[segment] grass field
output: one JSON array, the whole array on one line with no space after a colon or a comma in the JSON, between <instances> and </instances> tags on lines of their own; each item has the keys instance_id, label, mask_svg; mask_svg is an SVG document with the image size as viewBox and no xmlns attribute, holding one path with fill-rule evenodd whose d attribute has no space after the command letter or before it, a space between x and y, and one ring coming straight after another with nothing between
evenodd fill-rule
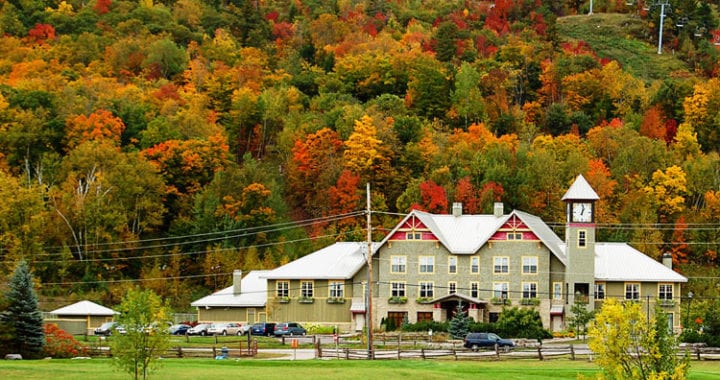
<instances>
[{"instance_id":1,"label":"grass field","mask_svg":"<svg viewBox=\"0 0 720 380\"><path fill-rule=\"evenodd\" d=\"M467 378L506 379L576 379L579 374L591 376L599 370L594 364L584 361L555 360L551 361L527 361L523 360L505 361L419 361L414 360L396 361L323 361L319 360L299 361L273 361L248 359L217 361L209 359L170 359L165 361L160 369L149 377L153 379L222 379L231 378L254 379L392 379L404 378L425 379L463 379ZM105 380L128 379L129 375L112 366L109 359L80 360L0 361L0 372L3 380L12 379L101 379ZM707 380L720 378L720 365L712 362L693 362L689 380Z\"/></svg>"}]
</instances>

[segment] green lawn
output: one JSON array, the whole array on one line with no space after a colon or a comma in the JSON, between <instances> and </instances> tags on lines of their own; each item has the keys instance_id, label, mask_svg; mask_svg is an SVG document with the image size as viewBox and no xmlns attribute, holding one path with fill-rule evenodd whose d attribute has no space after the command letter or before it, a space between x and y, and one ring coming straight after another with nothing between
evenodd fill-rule
<instances>
[{"instance_id":1,"label":"green lawn","mask_svg":"<svg viewBox=\"0 0 720 380\"><path fill-rule=\"evenodd\" d=\"M588 377L597 372L597 367L592 363L584 361L555 360L549 361L522 360L504 361L453 361L449 360L427 361L412 360L394 361L323 361L319 360L301 361L273 361L248 359L216 361L209 359L168 359L150 379L221 379L232 378L255 379L371 379L375 378L386 379L408 378L421 379L461 379L465 378L512 379L576 379L579 373ZM3 379L101 379L105 380L128 379L128 375L111 366L110 359L82 360L0 361L0 373ZM692 362L690 380L720 379L720 364L709 362Z\"/></svg>"}]
</instances>

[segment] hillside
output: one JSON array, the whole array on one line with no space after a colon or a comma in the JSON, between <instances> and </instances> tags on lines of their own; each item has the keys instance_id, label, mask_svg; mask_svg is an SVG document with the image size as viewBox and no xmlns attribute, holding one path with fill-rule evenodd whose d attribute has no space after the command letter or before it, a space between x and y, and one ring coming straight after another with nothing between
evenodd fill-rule
<instances>
[{"instance_id":1,"label":"hillside","mask_svg":"<svg viewBox=\"0 0 720 380\"><path fill-rule=\"evenodd\" d=\"M658 54L657 37L648 27L647 23L633 14L609 13L595 13L591 15L576 15L557 18L557 27L559 38L562 42L570 42L583 41L589 44L599 57L619 61L624 70L646 81L661 80L669 77L671 73L679 71L688 73L687 64L676 58L673 50L668 47L667 40L663 45L663 54Z\"/></svg>"},{"instance_id":2,"label":"hillside","mask_svg":"<svg viewBox=\"0 0 720 380\"><path fill-rule=\"evenodd\" d=\"M655 258L672 251L677 266L689 272L708 273L720 264L720 192L718 48L706 42L718 23L715 10L703 3L692 4L693 22L707 25L707 39L668 28L667 54L656 55L651 17L631 17L624 3L607 3L592 16L573 16L581 5L551 1L396 1L275 0L55 1L5 1L0 9L0 197L0 283L21 259L29 261L46 300L62 303L86 298L111 305L136 283L154 290L184 310L196 296L229 284L234 269L251 270L275 267L337 241L365 240L365 184L371 184L374 236L378 240L411 208L447 214L453 202L462 202L465 213L489 213L495 202L539 216L563 233L565 210L561 195L578 174L583 174L603 198L598 205L598 240L627 242ZM720 291L700 280L690 283L696 294ZM673 2L678 11L692 2Z\"/></svg>"}]
</instances>

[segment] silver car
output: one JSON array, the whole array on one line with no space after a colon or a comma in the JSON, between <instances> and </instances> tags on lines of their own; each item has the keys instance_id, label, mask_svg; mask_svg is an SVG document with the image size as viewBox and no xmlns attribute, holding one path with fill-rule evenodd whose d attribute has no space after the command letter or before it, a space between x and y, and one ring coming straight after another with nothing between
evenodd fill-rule
<instances>
[{"instance_id":1,"label":"silver car","mask_svg":"<svg viewBox=\"0 0 720 380\"><path fill-rule=\"evenodd\" d=\"M243 335L242 326L238 323L230 322L228 323L215 323L210 326L207 331L209 335L224 335L222 336L231 335Z\"/></svg>"}]
</instances>

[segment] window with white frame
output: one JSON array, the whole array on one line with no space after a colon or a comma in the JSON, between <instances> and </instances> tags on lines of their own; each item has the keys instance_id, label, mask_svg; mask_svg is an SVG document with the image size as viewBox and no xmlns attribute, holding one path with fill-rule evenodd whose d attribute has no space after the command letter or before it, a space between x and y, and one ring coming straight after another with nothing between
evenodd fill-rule
<instances>
[{"instance_id":1,"label":"window with white frame","mask_svg":"<svg viewBox=\"0 0 720 380\"><path fill-rule=\"evenodd\" d=\"M522 297L527 299L530 298L537 298L537 283L533 282L526 282L522 283L522 285L523 290Z\"/></svg>"},{"instance_id":2,"label":"window with white frame","mask_svg":"<svg viewBox=\"0 0 720 380\"><path fill-rule=\"evenodd\" d=\"M424 298L433 298L434 296L434 283L432 282L425 282L421 281L420 283L419 281L419 297Z\"/></svg>"},{"instance_id":3,"label":"window with white frame","mask_svg":"<svg viewBox=\"0 0 720 380\"><path fill-rule=\"evenodd\" d=\"M537 274L538 266L538 257L536 256L531 256L527 257L522 257L523 262L522 273L525 274Z\"/></svg>"},{"instance_id":4,"label":"window with white frame","mask_svg":"<svg viewBox=\"0 0 720 380\"><path fill-rule=\"evenodd\" d=\"M497 298L499 299L504 298L508 298L508 283L506 282L494 282L493 285L493 298Z\"/></svg>"},{"instance_id":5,"label":"window with white frame","mask_svg":"<svg viewBox=\"0 0 720 380\"><path fill-rule=\"evenodd\" d=\"M640 284L638 283L626 283L625 286L625 299L628 300L639 300L640 298Z\"/></svg>"},{"instance_id":6,"label":"window with white frame","mask_svg":"<svg viewBox=\"0 0 720 380\"><path fill-rule=\"evenodd\" d=\"M509 258L507 257L494 257L494 273L499 274L505 274L509 273Z\"/></svg>"},{"instance_id":7,"label":"window with white frame","mask_svg":"<svg viewBox=\"0 0 720 380\"><path fill-rule=\"evenodd\" d=\"M278 281L276 284L276 297L281 298L285 298L289 297L289 282L287 281Z\"/></svg>"},{"instance_id":8,"label":"window with white frame","mask_svg":"<svg viewBox=\"0 0 720 380\"><path fill-rule=\"evenodd\" d=\"M604 283L596 283L595 286L595 296L594 294L595 299L600 300L601 300L605 299L606 295L606 284Z\"/></svg>"},{"instance_id":9,"label":"window with white frame","mask_svg":"<svg viewBox=\"0 0 720 380\"><path fill-rule=\"evenodd\" d=\"M661 300L672 300L673 298L673 285L671 284L659 284L658 287L658 298Z\"/></svg>"},{"instance_id":10,"label":"window with white frame","mask_svg":"<svg viewBox=\"0 0 720 380\"><path fill-rule=\"evenodd\" d=\"M561 282L554 282L553 285L553 299L557 300L561 300L562 298L562 289L563 283Z\"/></svg>"},{"instance_id":11,"label":"window with white frame","mask_svg":"<svg viewBox=\"0 0 720 380\"><path fill-rule=\"evenodd\" d=\"M419 272L422 273L434 273L434 256L420 256L419 259Z\"/></svg>"},{"instance_id":12,"label":"window with white frame","mask_svg":"<svg viewBox=\"0 0 720 380\"><path fill-rule=\"evenodd\" d=\"M330 282L329 285L329 296L332 298L343 298L344 296L344 282Z\"/></svg>"},{"instance_id":13,"label":"window with white frame","mask_svg":"<svg viewBox=\"0 0 720 380\"><path fill-rule=\"evenodd\" d=\"M478 256L474 256L470 258L471 262L470 269L471 273L475 274L479 273L479 258Z\"/></svg>"},{"instance_id":14,"label":"window with white frame","mask_svg":"<svg viewBox=\"0 0 720 380\"><path fill-rule=\"evenodd\" d=\"M407 260L406 256L391 256L391 273L405 273L406 271L406 264Z\"/></svg>"},{"instance_id":15,"label":"window with white frame","mask_svg":"<svg viewBox=\"0 0 720 380\"><path fill-rule=\"evenodd\" d=\"M403 282L391 282L391 296L394 297L405 297L406 295L406 284Z\"/></svg>"},{"instance_id":16,"label":"window with white frame","mask_svg":"<svg viewBox=\"0 0 720 380\"><path fill-rule=\"evenodd\" d=\"M314 295L313 287L314 283L311 281L302 281L301 284L301 297L306 298L312 298Z\"/></svg>"},{"instance_id":17,"label":"window with white frame","mask_svg":"<svg viewBox=\"0 0 720 380\"><path fill-rule=\"evenodd\" d=\"M470 285L470 296L474 298L479 298L479 283L477 282L471 282Z\"/></svg>"},{"instance_id":18,"label":"window with white frame","mask_svg":"<svg viewBox=\"0 0 720 380\"><path fill-rule=\"evenodd\" d=\"M449 282L448 285L448 294L455 294L457 291L457 283L455 282Z\"/></svg>"},{"instance_id":19,"label":"window with white frame","mask_svg":"<svg viewBox=\"0 0 720 380\"><path fill-rule=\"evenodd\" d=\"M455 256L451 256L449 257L448 258L448 273L453 274L457 273L457 257Z\"/></svg>"},{"instance_id":20,"label":"window with white frame","mask_svg":"<svg viewBox=\"0 0 720 380\"><path fill-rule=\"evenodd\" d=\"M587 243L587 232L584 230L579 230L578 233L578 247L586 247Z\"/></svg>"}]
</instances>

